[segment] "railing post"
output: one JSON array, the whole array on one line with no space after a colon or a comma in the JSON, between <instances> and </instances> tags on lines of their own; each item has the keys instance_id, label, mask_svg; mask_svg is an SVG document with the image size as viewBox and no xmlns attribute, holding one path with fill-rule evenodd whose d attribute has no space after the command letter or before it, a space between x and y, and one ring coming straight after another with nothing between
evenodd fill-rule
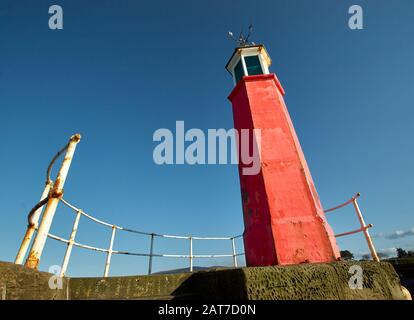
<instances>
[{"instance_id":1,"label":"railing post","mask_svg":"<svg viewBox=\"0 0 414 320\"><path fill-rule=\"evenodd\" d=\"M152 272L152 267L153 251L154 239L154 235L152 232L151 236L150 251L149 259L148 274L149 276Z\"/></svg>"},{"instance_id":2,"label":"railing post","mask_svg":"<svg viewBox=\"0 0 414 320\"><path fill-rule=\"evenodd\" d=\"M374 246L368 230L366 225L362 214L358 205L356 197L353 200L353 204L359 220L362 229L368 245L371 255L374 261L379 262L380 260L378 256Z\"/></svg>"},{"instance_id":3,"label":"railing post","mask_svg":"<svg viewBox=\"0 0 414 320\"><path fill-rule=\"evenodd\" d=\"M36 236L25 264L25 266L33 269L38 267L40 260L48 235L52 222L55 213L60 199L63 194L63 188L75 150L81 138L80 134L76 134L71 137L69 143L64 159L50 194L50 198L47 204Z\"/></svg>"},{"instance_id":4,"label":"railing post","mask_svg":"<svg viewBox=\"0 0 414 320\"><path fill-rule=\"evenodd\" d=\"M61 269L60 277L64 277L65 274L67 269L71 253L76 235L81 215L80 209L77 213L76 217L69 240L68 244L64 258Z\"/></svg>"},{"instance_id":5,"label":"railing post","mask_svg":"<svg viewBox=\"0 0 414 320\"><path fill-rule=\"evenodd\" d=\"M34 233L36 229L38 226L38 221L40 217L43 207L41 207L36 210L32 216L32 218L33 224L29 224L26 231L25 235L23 239L15 260L15 264L23 264L24 257L25 257L31 241ZM52 181L47 181L45 185L44 190L40 199L40 201L41 201L47 197L50 191L52 183Z\"/></svg>"},{"instance_id":6,"label":"railing post","mask_svg":"<svg viewBox=\"0 0 414 320\"><path fill-rule=\"evenodd\" d=\"M232 243L233 259L233 263L234 267L238 267L237 261L236 250L235 242L235 238L233 238L231 239Z\"/></svg>"},{"instance_id":7,"label":"railing post","mask_svg":"<svg viewBox=\"0 0 414 320\"><path fill-rule=\"evenodd\" d=\"M110 243L108 250L105 267L104 273L104 277L108 277L112 253L113 251L113 246L116 229L116 227L114 226L112 226L112 231Z\"/></svg>"},{"instance_id":8,"label":"railing post","mask_svg":"<svg viewBox=\"0 0 414 320\"><path fill-rule=\"evenodd\" d=\"M190 235L189 239L190 243L190 251L189 258L190 268L190 272L193 272L193 239Z\"/></svg>"}]
</instances>

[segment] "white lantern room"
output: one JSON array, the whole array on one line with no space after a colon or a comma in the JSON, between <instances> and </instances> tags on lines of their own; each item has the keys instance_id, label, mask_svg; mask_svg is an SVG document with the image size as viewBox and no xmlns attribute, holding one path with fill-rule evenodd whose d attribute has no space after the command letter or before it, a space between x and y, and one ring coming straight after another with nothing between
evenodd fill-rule
<instances>
[{"instance_id":1,"label":"white lantern room","mask_svg":"<svg viewBox=\"0 0 414 320\"><path fill-rule=\"evenodd\" d=\"M226 68L233 78L235 86L241 80L243 76L247 76L265 74L269 74L269 68L272 62L270 57L267 51L263 45L248 45L250 46L238 47L236 48L226 66Z\"/></svg>"}]
</instances>

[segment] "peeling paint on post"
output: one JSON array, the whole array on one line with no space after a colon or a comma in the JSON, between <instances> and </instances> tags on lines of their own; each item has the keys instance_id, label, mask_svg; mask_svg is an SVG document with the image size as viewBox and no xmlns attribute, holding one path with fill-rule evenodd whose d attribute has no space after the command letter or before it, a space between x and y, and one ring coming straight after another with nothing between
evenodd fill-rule
<instances>
[{"instance_id":1,"label":"peeling paint on post","mask_svg":"<svg viewBox=\"0 0 414 320\"><path fill-rule=\"evenodd\" d=\"M45 245L46 241L60 198L63 194L63 188L75 150L81 138L81 134L75 134L70 139L66 153L57 177L50 195L50 198L46 206L37 234L30 251L29 256L26 261L25 266L33 269L38 268L43 249Z\"/></svg>"},{"instance_id":2,"label":"peeling paint on post","mask_svg":"<svg viewBox=\"0 0 414 320\"><path fill-rule=\"evenodd\" d=\"M108 277L109 273L110 264L113 251L113 245L115 236L116 228L117 227L113 226L112 229L111 237L106 260L104 272L104 277Z\"/></svg>"},{"instance_id":3,"label":"peeling paint on post","mask_svg":"<svg viewBox=\"0 0 414 320\"><path fill-rule=\"evenodd\" d=\"M34 233L36 228L38 227L38 221L40 217L43 207L39 207L34 213L31 219L33 223L28 225L26 232L19 250L15 260L15 264L23 264L23 261L28 249ZM47 181L44 190L40 199L40 201L41 201L47 197L50 191L52 185L52 181Z\"/></svg>"},{"instance_id":4,"label":"peeling paint on post","mask_svg":"<svg viewBox=\"0 0 414 320\"><path fill-rule=\"evenodd\" d=\"M60 275L60 277L64 277L68 266L70 257L75 239L78 227L81 214L81 211L78 211L76 217L72 230L67 247L67 248L62 265Z\"/></svg>"}]
</instances>

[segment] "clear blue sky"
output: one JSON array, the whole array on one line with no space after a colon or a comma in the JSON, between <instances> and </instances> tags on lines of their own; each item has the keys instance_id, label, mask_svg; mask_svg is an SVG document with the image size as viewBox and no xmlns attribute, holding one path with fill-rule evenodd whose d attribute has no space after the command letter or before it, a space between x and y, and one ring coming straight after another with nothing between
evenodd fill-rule
<instances>
[{"instance_id":1,"label":"clear blue sky","mask_svg":"<svg viewBox=\"0 0 414 320\"><path fill-rule=\"evenodd\" d=\"M362 194L360 204L367 221L374 224L375 244L381 250L398 247L414 250L414 201L413 139L414 63L414 2L410 0L387 1L383 0L332 1L328 0L240 1L8 1L2 0L0 6L0 132L2 140L0 155L0 260L13 261L25 230L27 213L40 197L48 161L73 133L79 132L84 136L77 149L65 189L65 198L97 217L120 225L152 232L206 236L223 236L239 234L243 231L242 213L237 169L235 165L183 166L156 166L153 161L153 132L159 128L174 128L176 120L184 120L187 128L231 128L233 124L230 102L226 101L234 83L223 67L235 47L226 35L228 30L238 33L241 27L254 23L253 41L265 44L274 61L271 70L277 74L286 91L286 101L323 204L326 209L345 200L359 190ZM68 275L101 275L105 258L103 254L74 249ZM88 244L107 247L109 239L109 230L82 220L77 240ZM146 272L147 259L114 256L110 274L131 274ZM353 212L350 208L330 215L328 219L336 233L359 227ZM61 262L66 246L49 239L41 263L42 270ZM115 242L115 249L142 251L148 249L148 239L119 234ZM60 206L51 229L53 233L68 237L74 216ZM348 7L357 3L364 8L364 31L351 31L348 27ZM48 30L48 7L53 4L62 5L64 12L64 31ZM368 251L363 236L359 234L339 240L340 248L363 254ZM181 240L169 243L163 240L156 243L156 252L186 253L189 245ZM209 246L196 243L194 252L209 253L215 249L226 254L229 244L214 243ZM155 270L186 266L188 261L155 260ZM220 259L216 261L195 261L196 265L230 264L230 260Z\"/></svg>"}]
</instances>

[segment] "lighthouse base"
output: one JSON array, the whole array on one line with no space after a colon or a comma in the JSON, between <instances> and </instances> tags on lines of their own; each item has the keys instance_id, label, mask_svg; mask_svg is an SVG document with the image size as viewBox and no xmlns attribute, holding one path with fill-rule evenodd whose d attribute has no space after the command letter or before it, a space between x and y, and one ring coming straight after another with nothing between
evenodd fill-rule
<instances>
[{"instance_id":1,"label":"lighthouse base","mask_svg":"<svg viewBox=\"0 0 414 320\"><path fill-rule=\"evenodd\" d=\"M358 262L352 262L338 262L322 264L307 264L287 266L257 267L200 271L195 273L163 274L144 276L111 277L105 278L70 278L63 278L62 289L50 289L48 284L51 274L38 271L9 263L0 262L0 291L2 299L30 299L45 300L54 299L83 300L96 299L179 300L318 300L405 300L409 295L402 288L397 274L390 263ZM361 266L363 274L362 289L351 288L349 282L352 275L349 271L351 267L356 265Z\"/></svg>"},{"instance_id":2,"label":"lighthouse base","mask_svg":"<svg viewBox=\"0 0 414 320\"><path fill-rule=\"evenodd\" d=\"M400 279L390 263L366 262L338 262L318 264L307 264L284 266L260 267L253 267L216 271L199 272L190 277L186 282L186 286L190 286L197 290L197 297L203 299L210 299L224 300L228 299L243 300L405 300L410 298L400 283ZM363 269L363 281L361 290L349 284L352 275L349 271L351 267L357 265Z\"/></svg>"}]
</instances>

